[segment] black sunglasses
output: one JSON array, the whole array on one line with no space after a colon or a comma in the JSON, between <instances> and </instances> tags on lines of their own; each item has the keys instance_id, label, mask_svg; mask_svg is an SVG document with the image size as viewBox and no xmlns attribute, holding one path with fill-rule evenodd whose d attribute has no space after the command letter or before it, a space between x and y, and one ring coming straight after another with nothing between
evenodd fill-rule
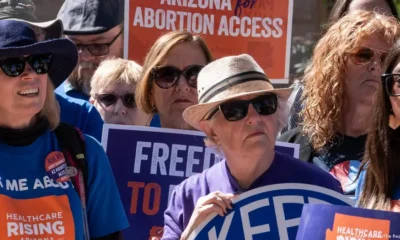
<instances>
[{"instance_id":1,"label":"black sunglasses","mask_svg":"<svg viewBox=\"0 0 400 240\"><path fill-rule=\"evenodd\" d=\"M123 28L109 43L99 44L76 44L78 51L79 52L83 51L84 47L85 48L89 51L91 55L96 56L103 56L108 54L109 53L109 49L110 47L122 33L123 32Z\"/></svg>"},{"instance_id":2,"label":"black sunglasses","mask_svg":"<svg viewBox=\"0 0 400 240\"><path fill-rule=\"evenodd\" d=\"M160 88L167 89L172 87L176 85L181 75L183 75L187 82L190 87L197 88L197 77L200 71L204 66L198 65L190 65L181 71L181 70L175 67L171 66L165 66L152 68L151 77Z\"/></svg>"},{"instance_id":3,"label":"black sunglasses","mask_svg":"<svg viewBox=\"0 0 400 240\"><path fill-rule=\"evenodd\" d=\"M242 119L246 117L248 113L249 104L251 103L258 114L263 115L271 115L275 113L277 109L278 102L277 95L270 93L254 98L250 100L234 100L226 102L220 105L212 111L211 111L206 120L210 120L220 109L226 120L231 121L237 121Z\"/></svg>"},{"instance_id":4,"label":"black sunglasses","mask_svg":"<svg viewBox=\"0 0 400 240\"><path fill-rule=\"evenodd\" d=\"M125 107L129 108L133 108L136 107L134 94L132 93L128 93L121 96L116 95L112 93L106 93L102 94L97 94L96 93L95 98L103 108L106 108L116 104L116 101L117 103L118 99L122 99L121 100Z\"/></svg>"},{"instance_id":5,"label":"black sunglasses","mask_svg":"<svg viewBox=\"0 0 400 240\"><path fill-rule=\"evenodd\" d=\"M32 55L25 57L16 57L10 58L0 59L0 67L5 74L10 77L17 77L21 75L24 71L26 62L30 65L33 70L38 74L44 74L48 73L51 66L52 60L52 54L41 54L39 55Z\"/></svg>"},{"instance_id":6,"label":"black sunglasses","mask_svg":"<svg viewBox=\"0 0 400 240\"><path fill-rule=\"evenodd\" d=\"M400 74L383 74L381 77L382 83L384 86L388 95L393 96L400 96Z\"/></svg>"}]
</instances>

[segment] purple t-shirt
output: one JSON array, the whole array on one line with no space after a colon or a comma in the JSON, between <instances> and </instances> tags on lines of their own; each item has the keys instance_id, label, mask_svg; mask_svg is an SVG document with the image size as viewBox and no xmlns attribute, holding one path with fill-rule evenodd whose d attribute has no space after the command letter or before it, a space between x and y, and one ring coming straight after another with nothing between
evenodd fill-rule
<instances>
[{"instance_id":1,"label":"purple t-shirt","mask_svg":"<svg viewBox=\"0 0 400 240\"><path fill-rule=\"evenodd\" d=\"M164 232L162 240L179 239L182 233L187 226L197 201L200 197L205 196L214 191L237 194L263 186L282 183L298 183L309 184L324 187L342 193L340 182L328 173L311 164L302 161L285 154L275 152L275 156L270 168L255 181L251 185L247 190L242 190L231 174L228 168L225 159L199 174L190 177L177 186L172 193L169 204L164 214Z\"/></svg>"}]
</instances>

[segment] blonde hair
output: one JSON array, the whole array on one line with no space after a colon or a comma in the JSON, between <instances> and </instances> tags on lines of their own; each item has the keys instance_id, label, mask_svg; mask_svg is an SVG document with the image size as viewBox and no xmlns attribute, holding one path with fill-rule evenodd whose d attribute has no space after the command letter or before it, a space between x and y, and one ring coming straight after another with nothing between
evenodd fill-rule
<instances>
[{"instance_id":1,"label":"blonde hair","mask_svg":"<svg viewBox=\"0 0 400 240\"><path fill-rule=\"evenodd\" d=\"M347 58L347 54L364 38L376 34L391 46L399 35L400 31L399 24L396 18L382 15L372 12L360 10L348 14L330 27L324 36L320 39L315 48L312 59L306 69L304 77L304 82L305 86L303 95L304 103L304 108L301 113L304 119L303 126L304 133L310 137L311 144L316 151L321 151L332 138L337 130L341 128L340 121L343 117L342 106L344 95L344 90L345 84L344 79L346 72L345 66Z\"/></svg>"},{"instance_id":2,"label":"blonde hair","mask_svg":"<svg viewBox=\"0 0 400 240\"><path fill-rule=\"evenodd\" d=\"M97 93L102 89L106 88L111 85L117 83L125 83L129 85L133 86L132 91L134 91L134 87L137 83L140 78L140 76L142 69L140 65L133 61L128 60L119 58L113 58L105 60L101 63L95 72L92 78L91 83L91 90L90 95L94 98L96 93Z\"/></svg>"},{"instance_id":3,"label":"blonde hair","mask_svg":"<svg viewBox=\"0 0 400 240\"><path fill-rule=\"evenodd\" d=\"M50 130L54 130L59 124L60 120L60 116L59 107L58 103L55 97L54 88L54 87L49 77L47 80L46 98L42 109L39 114L39 116L46 117L49 122L49 126Z\"/></svg>"},{"instance_id":4,"label":"blonde hair","mask_svg":"<svg viewBox=\"0 0 400 240\"><path fill-rule=\"evenodd\" d=\"M193 43L199 45L203 51L206 58L207 63L211 62L213 59L211 52L202 38L187 31L173 31L161 36L154 44L146 56L140 80L136 89L136 100L138 108L142 111L148 114L155 113L152 98L152 82L151 75L152 69L156 66L160 64L166 59L167 55L171 49L180 43Z\"/></svg>"}]
</instances>

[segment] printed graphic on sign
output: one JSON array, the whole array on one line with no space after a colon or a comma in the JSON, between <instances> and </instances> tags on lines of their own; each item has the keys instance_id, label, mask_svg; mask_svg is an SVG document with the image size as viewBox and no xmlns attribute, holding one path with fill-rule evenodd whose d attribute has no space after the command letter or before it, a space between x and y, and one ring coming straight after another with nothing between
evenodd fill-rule
<instances>
[{"instance_id":1,"label":"printed graphic on sign","mask_svg":"<svg viewBox=\"0 0 400 240\"><path fill-rule=\"evenodd\" d=\"M190 236L188 240L221 239L295 239L299 223L303 205L307 203L318 203L350 206L354 203L345 196L334 191L324 188L316 186L304 184L277 184L259 188L243 193L233 200L234 208L228 212L226 216L222 217L214 213L197 228Z\"/></svg>"},{"instance_id":2,"label":"printed graphic on sign","mask_svg":"<svg viewBox=\"0 0 400 240\"><path fill-rule=\"evenodd\" d=\"M205 147L204 142L205 135L201 132L156 128L131 126L104 124L102 144L105 149L110 161L127 217L131 227L124 231L124 239L149 239L150 236L162 234L162 228L164 224L164 214L171 194L174 187L188 177L201 172L220 161L220 157L215 154L214 150ZM277 150L293 156L299 156L299 144L277 143Z\"/></svg>"},{"instance_id":3,"label":"printed graphic on sign","mask_svg":"<svg viewBox=\"0 0 400 240\"><path fill-rule=\"evenodd\" d=\"M66 166L65 158L62 152L58 151L53 151L46 157L45 162L45 168L48 175L51 179L53 179L58 182L65 182L69 180L69 178L67 175L66 170L67 164Z\"/></svg>"},{"instance_id":4,"label":"printed graphic on sign","mask_svg":"<svg viewBox=\"0 0 400 240\"><path fill-rule=\"evenodd\" d=\"M125 5L125 35L124 57L142 63L146 54L152 45L160 35L173 30L185 30L200 35L204 38L214 57L219 58L225 56L247 53L253 56L274 83L288 83L292 26L293 0L205 0L201 1L193 0L126 0Z\"/></svg>"},{"instance_id":5,"label":"printed graphic on sign","mask_svg":"<svg viewBox=\"0 0 400 240\"><path fill-rule=\"evenodd\" d=\"M13 240L30 239L38 239L71 240L75 239L75 235L74 222L67 196L49 196L32 199L14 199L4 195L0 195L0 239L9 239Z\"/></svg>"},{"instance_id":6,"label":"printed graphic on sign","mask_svg":"<svg viewBox=\"0 0 400 240\"><path fill-rule=\"evenodd\" d=\"M389 233L390 227L390 220L384 220L350 216L338 213L336 213L334 218L334 222L333 229L326 229L326 240L349 239L365 239L376 240L380 239L384 240L388 240Z\"/></svg>"},{"instance_id":7,"label":"printed graphic on sign","mask_svg":"<svg viewBox=\"0 0 400 240\"><path fill-rule=\"evenodd\" d=\"M400 239L400 214L387 211L381 211L330 205L310 204L306 204L303 209L299 228L296 239L299 240L307 240L311 239L316 240L379 240Z\"/></svg>"}]
</instances>

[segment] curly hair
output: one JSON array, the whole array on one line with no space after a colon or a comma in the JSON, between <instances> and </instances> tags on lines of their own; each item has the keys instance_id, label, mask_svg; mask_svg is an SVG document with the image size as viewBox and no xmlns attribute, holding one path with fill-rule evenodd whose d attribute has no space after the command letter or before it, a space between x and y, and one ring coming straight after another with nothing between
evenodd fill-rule
<instances>
[{"instance_id":1,"label":"curly hair","mask_svg":"<svg viewBox=\"0 0 400 240\"><path fill-rule=\"evenodd\" d=\"M397 18L386 16L373 12L359 10L348 14L342 18L328 29L326 33L319 41L314 49L313 56L305 71L304 80L305 86L302 98L305 106L301 113L304 120L303 125L303 132L310 137L311 144L316 151L322 150L332 139L335 133L341 126L340 124L343 117L342 106L344 94L346 68L347 54L359 44L361 40L369 36L376 34L391 46L398 37L400 33L400 28Z\"/></svg>"}]
</instances>

